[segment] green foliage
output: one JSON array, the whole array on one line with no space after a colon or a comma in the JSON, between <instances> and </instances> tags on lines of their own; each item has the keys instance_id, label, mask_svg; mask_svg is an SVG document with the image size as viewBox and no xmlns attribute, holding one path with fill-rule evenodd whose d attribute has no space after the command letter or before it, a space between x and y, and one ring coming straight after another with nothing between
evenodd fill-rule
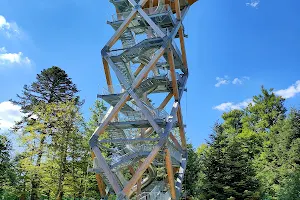
<instances>
[{"instance_id":1,"label":"green foliage","mask_svg":"<svg viewBox=\"0 0 300 200\"><path fill-rule=\"evenodd\" d=\"M286 200L299 199L300 193L300 173L298 168L294 173L289 174L286 179L282 182L281 187L279 191L278 200Z\"/></svg>"},{"instance_id":2,"label":"green foliage","mask_svg":"<svg viewBox=\"0 0 300 200\"><path fill-rule=\"evenodd\" d=\"M269 90L269 91L262 87L261 92L263 93L253 97L253 103L250 103L248 107L245 110L245 115L242 120L243 124L244 122L244 127L252 130L256 132L269 131L269 129L279 121L285 118L285 115L286 109L283 104L285 100L281 97L279 97L274 94L272 89Z\"/></svg>"},{"instance_id":3,"label":"green foliage","mask_svg":"<svg viewBox=\"0 0 300 200\"><path fill-rule=\"evenodd\" d=\"M201 191L200 199L205 199L244 199L258 199L259 195L258 190L258 182L255 177L254 169L251 166L250 158L251 154L244 148L244 137L228 137L228 135L220 124L215 124L214 132L211 136L211 140L208 144L209 146L202 154L202 179L200 183Z\"/></svg>"},{"instance_id":4,"label":"green foliage","mask_svg":"<svg viewBox=\"0 0 300 200\"><path fill-rule=\"evenodd\" d=\"M287 178L298 169L300 148L299 140L300 128L300 117L299 111L294 110L286 117L286 109L284 106L284 99L275 95L271 90L267 90L262 87L261 94L253 97L252 103L243 110L233 110L222 115L224 122L215 126L214 131L209 142L199 147L197 151L200 169L198 176L198 183L191 186L198 189L197 194L193 194L193 198L205 199L278 199L279 193L282 197L285 186L292 181ZM297 189L295 186L291 188L287 191L294 190L293 195Z\"/></svg>"},{"instance_id":5,"label":"green foliage","mask_svg":"<svg viewBox=\"0 0 300 200\"><path fill-rule=\"evenodd\" d=\"M198 177L200 173L200 171L199 158L197 154L194 150L191 144L190 143L187 147L188 155L187 166L185 175L185 179L183 185L184 190L187 197L189 197L196 196L198 192L198 188L194 186L196 186L198 181Z\"/></svg>"},{"instance_id":6,"label":"green foliage","mask_svg":"<svg viewBox=\"0 0 300 200\"><path fill-rule=\"evenodd\" d=\"M22 106L22 111L26 113L31 113L33 104L34 106L42 102L46 103L59 102L64 102L69 101L75 99L76 103L80 103L79 101L79 97L75 94L79 92L76 86L68 76L65 71L60 68L54 65L53 67L45 69L39 74L37 74L36 81L29 85L24 85L23 90L21 95L17 95L18 100L10 100L15 104Z\"/></svg>"}]
</instances>

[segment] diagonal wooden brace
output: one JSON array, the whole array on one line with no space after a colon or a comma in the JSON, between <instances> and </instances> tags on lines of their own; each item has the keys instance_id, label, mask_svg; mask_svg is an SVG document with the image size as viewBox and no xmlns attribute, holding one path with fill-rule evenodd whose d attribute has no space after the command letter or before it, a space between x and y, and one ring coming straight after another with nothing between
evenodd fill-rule
<instances>
[{"instance_id":1,"label":"diagonal wooden brace","mask_svg":"<svg viewBox=\"0 0 300 200\"><path fill-rule=\"evenodd\" d=\"M106 59L115 72L118 78L125 87L128 93L135 101L137 105L141 110L144 115L149 122L157 133L160 134L162 130L161 129L157 124L154 119L150 112L145 106L138 96L137 96L133 90L126 81L124 76L109 57L106 57Z\"/></svg>"}]
</instances>

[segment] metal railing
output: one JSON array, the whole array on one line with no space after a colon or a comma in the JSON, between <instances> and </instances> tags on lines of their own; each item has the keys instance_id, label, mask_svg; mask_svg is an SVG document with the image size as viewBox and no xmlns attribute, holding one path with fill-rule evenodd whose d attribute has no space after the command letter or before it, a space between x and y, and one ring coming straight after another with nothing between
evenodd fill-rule
<instances>
[{"instance_id":1,"label":"metal railing","mask_svg":"<svg viewBox=\"0 0 300 200\"><path fill-rule=\"evenodd\" d=\"M171 10L170 6L167 4L168 5L163 5L149 8L143 9L146 14L150 16L152 15L164 13L168 13L168 12L172 13ZM120 21L124 20L128 17L131 12L124 12L120 13L117 13L112 15L112 22Z\"/></svg>"},{"instance_id":2,"label":"metal railing","mask_svg":"<svg viewBox=\"0 0 300 200\"><path fill-rule=\"evenodd\" d=\"M126 111L121 113L118 119L119 122L135 121L142 120L147 120L147 119L141 111L142 110L138 110L134 111ZM154 119L165 119L169 116L167 112L163 109L152 109L154 110L149 110ZM133 103L132 105L134 105Z\"/></svg>"}]
</instances>

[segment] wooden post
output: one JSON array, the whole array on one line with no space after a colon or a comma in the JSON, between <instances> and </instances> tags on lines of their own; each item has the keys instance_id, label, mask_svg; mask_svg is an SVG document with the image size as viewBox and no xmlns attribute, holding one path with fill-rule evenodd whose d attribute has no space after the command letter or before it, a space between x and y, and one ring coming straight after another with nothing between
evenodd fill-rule
<instances>
[{"instance_id":1,"label":"wooden post","mask_svg":"<svg viewBox=\"0 0 300 200\"><path fill-rule=\"evenodd\" d=\"M185 48L184 35L183 29L182 25L181 25L178 32L179 34L180 43L182 56L183 63L184 67L188 68L187 63L186 52ZM182 20L182 17L180 9L180 4L179 0L175 0L175 4L176 16L177 20L180 21Z\"/></svg>"},{"instance_id":2,"label":"wooden post","mask_svg":"<svg viewBox=\"0 0 300 200\"><path fill-rule=\"evenodd\" d=\"M110 93L114 93L113 85L110 71L108 63L106 60L107 59L102 58L103 65L106 78L106 82L107 82L108 89Z\"/></svg>"},{"instance_id":3,"label":"wooden post","mask_svg":"<svg viewBox=\"0 0 300 200\"><path fill-rule=\"evenodd\" d=\"M100 193L101 198L104 198L106 194L105 189L105 185L100 174L96 174L96 179L98 187L98 189ZM92 156L92 160L93 158L94 160L95 156L94 152L91 152Z\"/></svg>"},{"instance_id":4,"label":"wooden post","mask_svg":"<svg viewBox=\"0 0 300 200\"><path fill-rule=\"evenodd\" d=\"M134 9L128 16L117 30L115 33L107 43L106 46L108 46L110 48L115 44L125 30L129 24L136 15L137 14L137 10Z\"/></svg>"},{"instance_id":5,"label":"wooden post","mask_svg":"<svg viewBox=\"0 0 300 200\"><path fill-rule=\"evenodd\" d=\"M170 50L168 52L168 59L170 67L170 71L171 75L172 83L173 92L175 100L178 101L179 96L177 82L175 71L175 67L173 53L170 47Z\"/></svg>"},{"instance_id":6,"label":"wooden post","mask_svg":"<svg viewBox=\"0 0 300 200\"><path fill-rule=\"evenodd\" d=\"M177 117L179 125L179 129L182 146L183 150L186 150L186 139L185 134L183 121L182 116L181 108L180 105L177 111Z\"/></svg>"},{"instance_id":7,"label":"wooden post","mask_svg":"<svg viewBox=\"0 0 300 200\"><path fill-rule=\"evenodd\" d=\"M179 34L180 42L182 57L184 67L188 68L187 63L186 52L185 48L184 35L182 25L179 29Z\"/></svg>"},{"instance_id":8,"label":"wooden post","mask_svg":"<svg viewBox=\"0 0 300 200\"><path fill-rule=\"evenodd\" d=\"M165 149L165 152L166 156L165 154L166 167L168 176L168 180L170 188L170 191L172 199L176 199L176 193L175 188L174 177L172 165L171 157L170 153L168 149Z\"/></svg>"}]
</instances>

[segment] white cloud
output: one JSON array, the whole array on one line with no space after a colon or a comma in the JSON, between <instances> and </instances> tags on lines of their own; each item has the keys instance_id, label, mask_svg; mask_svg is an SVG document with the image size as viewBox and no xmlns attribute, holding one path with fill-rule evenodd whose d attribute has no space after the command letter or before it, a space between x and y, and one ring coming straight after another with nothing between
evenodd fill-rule
<instances>
[{"instance_id":1,"label":"white cloud","mask_svg":"<svg viewBox=\"0 0 300 200\"><path fill-rule=\"evenodd\" d=\"M4 16L0 15L0 32L3 32L6 37L10 38L15 37L19 37L21 34L21 30L17 24L18 23L12 22L8 22Z\"/></svg>"},{"instance_id":2,"label":"white cloud","mask_svg":"<svg viewBox=\"0 0 300 200\"><path fill-rule=\"evenodd\" d=\"M220 87L222 85L228 84L229 83L228 76L224 76L224 78L216 77L217 83L216 82L215 87Z\"/></svg>"},{"instance_id":3,"label":"white cloud","mask_svg":"<svg viewBox=\"0 0 300 200\"><path fill-rule=\"evenodd\" d=\"M296 94L300 93L300 80L299 80L297 81L296 82L296 83L286 89L279 90L274 92L276 95L281 96L286 99L294 97Z\"/></svg>"},{"instance_id":4,"label":"white cloud","mask_svg":"<svg viewBox=\"0 0 300 200\"><path fill-rule=\"evenodd\" d=\"M250 77L245 76L241 78L234 78L234 81L233 79L232 84L236 85L240 84L239 85L243 84L246 80L250 80Z\"/></svg>"},{"instance_id":5,"label":"white cloud","mask_svg":"<svg viewBox=\"0 0 300 200\"><path fill-rule=\"evenodd\" d=\"M7 51L5 47L1 47L0 49L0 53L6 53Z\"/></svg>"},{"instance_id":6,"label":"white cloud","mask_svg":"<svg viewBox=\"0 0 300 200\"><path fill-rule=\"evenodd\" d=\"M246 3L246 5L251 7L254 8L258 8L258 6L260 2L260 0L251 0L250 2Z\"/></svg>"},{"instance_id":7,"label":"white cloud","mask_svg":"<svg viewBox=\"0 0 300 200\"><path fill-rule=\"evenodd\" d=\"M246 76L242 77L243 78L238 78L238 77L233 79L233 81L230 80L228 76L224 76L224 78L216 77L217 83L216 82L215 87L220 87L221 85L225 85L231 83L235 85L236 85L240 84L239 85L243 84L244 81L249 80L250 80L250 78Z\"/></svg>"},{"instance_id":8,"label":"white cloud","mask_svg":"<svg viewBox=\"0 0 300 200\"><path fill-rule=\"evenodd\" d=\"M8 101L5 101L0 103L0 129L2 130L6 130L10 128L14 125L15 121L17 121L21 120L22 117L21 108L20 106L15 105Z\"/></svg>"},{"instance_id":9,"label":"white cloud","mask_svg":"<svg viewBox=\"0 0 300 200\"><path fill-rule=\"evenodd\" d=\"M213 109L221 111L228 111L236 109L240 110L246 107L251 103L253 103L252 99L248 99L242 102L236 103L236 104L232 102L229 102L223 103L217 106L213 107Z\"/></svg>"},{"instance_id":10,"label":"white cloud","mask_svg":"<svg viewBox=\"0 0 300 200\"><path fill-rule=\"evenodd\" d=\"M0 66L3 65L14 64L25 65L29 65L31 64L31 60L27 57L24 56L22 52L14 53L8 53L4 46L1 48L0 49Z\"/></svg>"},{"instance_id":11,"label":"white cloud","mask_svg":"<svg viewBox=\"0 0 300 200\"><path fill-rule=\"evenodd\" d=\"M232 82L232 84L242 84L242 80L238 79L240 78L235 78Z\"/></svg>"}]
</instances>

